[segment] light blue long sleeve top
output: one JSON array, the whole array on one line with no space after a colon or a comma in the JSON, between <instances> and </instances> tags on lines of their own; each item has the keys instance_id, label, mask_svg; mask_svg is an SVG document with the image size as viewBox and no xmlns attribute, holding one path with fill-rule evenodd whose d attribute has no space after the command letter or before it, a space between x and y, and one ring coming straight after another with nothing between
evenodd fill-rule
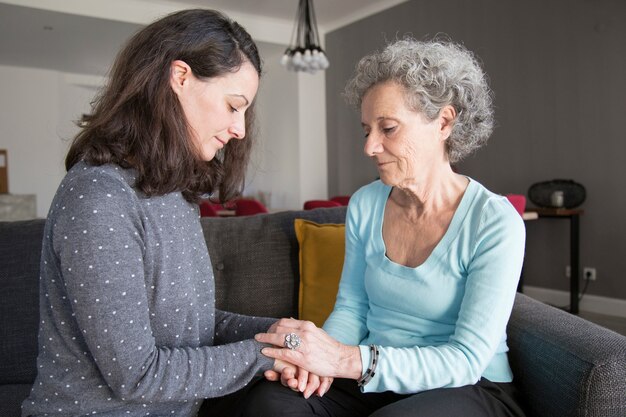
<instances>
[{"instance_id":1,"label":"light blue long sleeve top","mask_svg":"<svg viewBox=\"0 0 626 417\"><path fill-rule=\"evenodd\" d=\"M511 382L513 376L507 358L506 327L512 308L523 261L525 238L525 227L522 219L505 197L494 194L471 178L468 186L445 234L424 263L414 268L395 263L387 257L382 232L385 206L392 188L378 181L363 187L351 197L346 220L346 253L336 304L323 329L342 343L360 346L363 370L367 369L370 357L368 344L380 345L380 356L375 375L362 389L366 392L380 392L413 393L443 387L457 387L476 383L482 376L494 382Z\"/></svg>"}]
</instances>

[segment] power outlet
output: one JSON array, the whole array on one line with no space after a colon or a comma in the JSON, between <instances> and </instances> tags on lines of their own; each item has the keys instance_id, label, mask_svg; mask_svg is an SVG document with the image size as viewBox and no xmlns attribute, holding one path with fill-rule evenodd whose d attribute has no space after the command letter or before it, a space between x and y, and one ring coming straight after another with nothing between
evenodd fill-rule
<instances>
[{"instance_id":1,"label":"power outlet","mask_svg":"<svg viewBox=\"0 0 626 417\"><path fill-rule=\"evenodd\" d=\"M584 267L583 270L583 279L586 280L595 281L597 277L596 273L596 269L591 267Z\"/></svg>"},{"instance_id":2,"label":"power outlet","mask_svg":"<svg viewBox=\"0 0 626 417\"><path fill-rule=\"evenodd\" d=\"M566 278L570 278L571 276L571 266L569 265L568 264L565 268L565 276Z\"/></svg>"}]
</instances>

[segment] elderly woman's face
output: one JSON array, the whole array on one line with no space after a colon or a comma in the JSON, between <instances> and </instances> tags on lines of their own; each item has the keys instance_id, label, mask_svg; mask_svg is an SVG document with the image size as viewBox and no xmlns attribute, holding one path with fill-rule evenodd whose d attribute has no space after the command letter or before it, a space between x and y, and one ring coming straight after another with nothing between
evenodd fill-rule
<instances>
[{"instance_id":1,"label":"elderly woman's face","mask_svg":"<svg viewBox=\"0 0 626 417\"><path fill-rule=\"evenodd\" d=\"M447 163L444 144L446 137L442 134L440 118L430 121L421 113L413 110L406 104L403 87L394 82L388 81L374 86L368 90L362 101L361 109L362 125L365 131L366 141L364 149L366 155L370 156L376 164L382 182L388 185L401 187L416 182L426 180L432 168L438 164Z\"/></svg>"}]
</instances>

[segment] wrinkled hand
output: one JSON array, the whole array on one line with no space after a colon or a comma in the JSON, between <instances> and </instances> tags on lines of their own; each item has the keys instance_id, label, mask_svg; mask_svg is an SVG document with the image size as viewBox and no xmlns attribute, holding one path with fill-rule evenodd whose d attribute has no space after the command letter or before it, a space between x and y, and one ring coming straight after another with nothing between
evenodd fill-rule
<instances>
[{"instance_id":1,"label":"wrinkled hand","mask_svg":"<svg viewBox=\"0 0 626 417\"><path fill-rule=\"evenodd\" d=\"M360 352L357 346L350 346L344 345L332 338L323 330L317 327L311 322L292 319L281 319L270 327L267 333L256 334L255 339L260 342L270 344L281 348L263 348L262 353L269 357L295 365L316 375L326 377L340 377L358 379L361 375L361 365ZM296 333L301 338L301 344L295 351L283 348L285 336L290 333Z\"/></svg>"},{"instance_id":2,"label":"wrinkled hand","mask_svg":"<svg viewBox=\"0 0 626 417\"><path fill-rule=\"evenodd\" d=\"M329 390L334 378L329 377L320 377L305 370L280 360L275 360L274 369L265 371L264 375L268 381L280 381L282 385L296 391L302 392L304 397L307 399L314 393L321 397ZM267 331L269 333L275 333L279 323L277 320Z\"/></svg>"}]
</instances>

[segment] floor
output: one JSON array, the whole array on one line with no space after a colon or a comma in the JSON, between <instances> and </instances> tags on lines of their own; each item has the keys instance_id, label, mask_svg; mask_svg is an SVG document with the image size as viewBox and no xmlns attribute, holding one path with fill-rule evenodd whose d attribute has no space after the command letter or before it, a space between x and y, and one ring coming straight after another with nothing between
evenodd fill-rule
<instances>
[{"instance_id":1,"label":"floor","mask_svg":"<svg viewBox=\"0 0 626 417\"><path fill-rule=\"evenodd\" d=\"M579 316L594 323L612 330L616 332L626 336L626 318L622 317L610 316L597 313L587 312L581 310Z\"/></svg>"}]
</instances>

